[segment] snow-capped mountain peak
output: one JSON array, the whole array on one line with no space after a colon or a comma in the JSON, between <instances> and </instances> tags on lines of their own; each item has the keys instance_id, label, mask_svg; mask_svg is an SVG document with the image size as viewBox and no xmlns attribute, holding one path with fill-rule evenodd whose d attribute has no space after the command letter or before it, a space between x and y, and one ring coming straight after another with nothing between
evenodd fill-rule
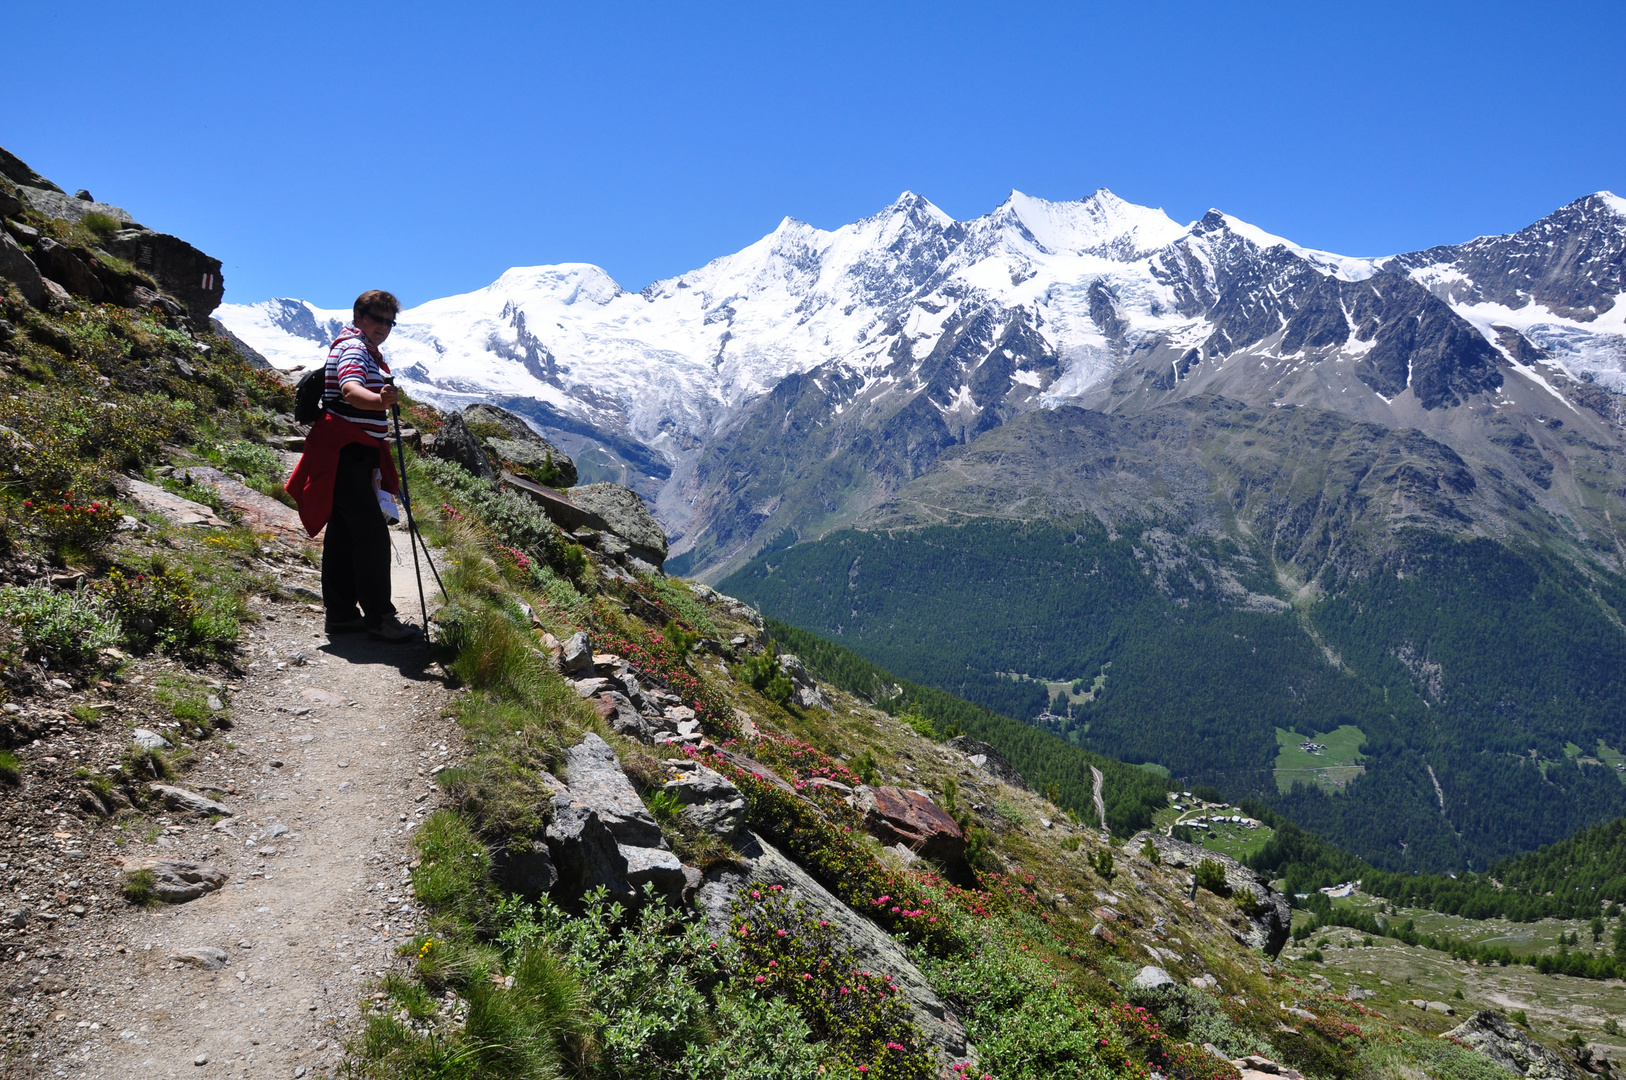
<instances>
[{"instance_id":1,"label":"snow-capped mountain peak","mask_svg":"<svg viewBox=\"0 0 1626 1080\"><path fill-rule=\"evenodd\" d=\"M1177 224L1160 209L1142 207L1124 201L1104 187L1078 201L1052 202L1014 190L991 217L993 221L1020 229L1039 251L1046 254L1097 255L1129 261L1173 242L1185 233L1188 227Z\"/></svg>"}]
</instances>

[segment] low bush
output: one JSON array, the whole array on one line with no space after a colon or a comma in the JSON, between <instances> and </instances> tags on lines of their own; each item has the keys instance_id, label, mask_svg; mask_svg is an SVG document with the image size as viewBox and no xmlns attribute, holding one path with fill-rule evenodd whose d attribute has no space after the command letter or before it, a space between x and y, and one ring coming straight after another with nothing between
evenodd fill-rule
<instances>
[{"instance_id":1,"label":"low bush","mask_svg":"<svg viewBox=\"0 0 1626 1080\"><path fill-rule=\"evenodd\" d=\"M191 573L155 559L145 572L129 574L115 567L97 589L107 606L119 616L129 646L139 651L154 649L183 656L218 655L234 646L239 633L240 598L226 590L207 590L201 598Z\"/></svg>"},{"instance_id":2,"label":"low bush","mask_svg":"<svg viewBox=\"0 0 1626 1080\"><path fill-rule=\"evenodd\" d=\"M1202 859L1195 870L1195 882L1197 887L1221 896L1229 896L1230 892L1226 879L1224 866L1216 860Z\"/></svg>"},{"instance_id":3,"label":"low bush","mask_svg":"<svg viewBox=\"0 0 1626 1080\"><path fill-rule=\"evenodd\" d=\"M14 787L21 783L23 768L22 762L16 755L9 751L0 751L0 782Z\"/></svg>"},{"instance_id":4,"label":"low bush","mask_svg":"<svg viewBox=\"0 0 1626 1080\"><path fill-rule=\"evenodd\" d=\"M936 1073L932 1056L891 976L862 970L850 949L843 947L838 929L811 915L779 885L755 885L738 896L731 917L731 936L741 959L735 979L742 990L783 999L795 1006L816 1037L829 1042L842 1072L882 1078L928 1078Z\"/></svg>"},{"instance_id":5,"label":"low bush","mask_svg":"<svg viewBox=\"0 0 1626 1080\"><path fill-rule=\"evenodd\" d=\"M97 650L116 644L120 639L120 628L115 612L94 593L67 593L36 585L19 587L0 585L0 622L9 627L25 656L38 660L42 658L59 667L81 667L93 661Z\"/></svg>"},{"instance_id":6,"label":"low bush","mask_svg":"<svg viewBox=\"0 0 1626 1080\"><path fill-rule=\"evenodd\" d=\"M67 492L59 499L25 500L22 505L29 529L41 539L59 561L70 561L76 558L93 558L101 554L112 540L123 516L108 503L100 501L74 502L72 492Z\"/></svg>"}]
</instances>

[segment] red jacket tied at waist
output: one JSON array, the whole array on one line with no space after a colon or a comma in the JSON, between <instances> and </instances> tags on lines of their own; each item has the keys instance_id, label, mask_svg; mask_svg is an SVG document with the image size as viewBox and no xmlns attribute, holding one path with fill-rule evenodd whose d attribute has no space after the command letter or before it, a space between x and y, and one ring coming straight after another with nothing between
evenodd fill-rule
<instances>
[{"instance_id":1,"label":"red jacket tied at waist","mask_svg":"<svg viewBox=\"0 0 1626 1080\"><path fill-rule=\"evenodd\" d=\"M310 535L314 536L325 526L331 514L339 454L344 445L358 443L377 449L382 480L381 487L392 494L399 494L398 475L387 444L366 434L356 424L332 414L326 414L312 426L306 437L304 451L285 488L297 503L300 519Z\"/></svg>"}]
</instances>

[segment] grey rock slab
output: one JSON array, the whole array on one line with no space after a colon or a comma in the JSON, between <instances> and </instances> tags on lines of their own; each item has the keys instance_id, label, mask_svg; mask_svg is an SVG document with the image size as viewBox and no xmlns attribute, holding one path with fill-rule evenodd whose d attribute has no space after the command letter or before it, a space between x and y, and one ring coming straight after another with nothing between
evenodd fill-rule
<instances>
[{"instance_id":1,"label":"grey rock slab","mask_svg":"<svg viewBox=\"0 0 1626 1080\"><path fill-rule=\"evenodd\" d=\"M732 903L741 891L754 885L783 885L792 899L802 903L808 918L828 920L863 969L889 975L913 1014L913 1020L926 1038L952 1059L963 1060L967 1046L964 1030L957 1017L937 995L897 941L835 897L796 864L760 836L747 832L738 848L742 865L729 864L708 871L695 899L714 935L728 933Z\"/></svg>"},{"instance_id":2,"label":"grey rock slab","mask_svg":"<svg viewBox=\"0 0 1626 1080\"><path fill-rule=\"evenodd\" d=\"M532 900L551 891L561 878L546 843L521 842L497 853L493 860L493 869L496 878L503 888Z\"/></svg>"},{"instance_id":3,"label":"grey rock slab","mask_svg":"<svg viewBox=\"0 0 1626 1080\"><path fill-rule=\"evenodd\" d=\"M218 517L210 507L173 494L162 488L137 480L125 478L116 481L133 501L143 509L160 515L173 524L182 525L203 525L213 527L226 527L227 523Z\"/></svg>"},{"instance_id":4,"label":"grey rock slab","mask_svg":"<svg viewBox=\"0 0 1626 1080\"><path fill-rule=\"evenodd\" d=\"M1165 969L1150 964L1141 968L1132 981L1132 985L1138 988L1148 990L1154 990L1164 986L1175 985L1176 981Z\"/></svg>"},{"instance_id":5,"label":"grey rock slab","mask_svg":"<svg viewBox=\"0 0 1626 1080\"><path fill-rule=\"evenodd\" d=\"M229 956L225 950L215 947L199 946L178 950L170 955L170 959L179 963L185 963L209 971L219 970L228 964Z\"/></svg>"},{"instance_id":6,"label":"grey rock slab","mask_svg":"<svg viewBox=\"0 0 1626 1080\"><path fill-rule=\"evenodd\" d=\"M1558 1054L1537 1042L1521 1031L1503 1014L1488 1009L1477 1013L1442 1036L1463 1043L1502 1067L1530 1080L1579 1080L1585 1074L1566 1063Z\"/></svg>"},{"instance_id":7,"label":"grey rock slab","mask_svg":"<svg viewBox=\"0 0 1626 1080\"><path fill-rule=\"evenodd\" d=\"M565 493L571 502L603 520L610 531L628 542L631 554L659 566L664 563L668 547L666 534L637 493L628 488L608 483L595 483L571 488Z\"/></svg>"},{"instance_id":8,"label":"grey rock slab","mask_svg":"<svg viewBox=\"0 0 1626 1080\"><path fill-rule=\"evenodd\" d=\"M659 827L644 805L622 768L613 750L596 734L588 733L581 743L567 749L565 756L567 794L554 797L556 811L562 802L585 806L594 811L619 843L645 847L665 847Z\"/></svg>"},{"instance_id":9,"label":"grey rock slab","mask_svg":"<svg viewBox=\"0 0 1626 1080\"><path fill-rule=\"evenodd\" d=\"M140 748L150 750L161 750L170 748L170 742L161 735L148 729L137 727L132 733L132 741Z\"/></svg>"},{"instance_id":10,"label":"grey rock slab","mask_svg":"<svg viewBox=\"0 0 1626 1080\"><path fill-rule=\"evenodd\" d=\"M167 807L173 810L203 814L218 814L231 817L232 811L223 804L184 788L158 783L151 783L148 789L163 801Z\"/></svg>"},{"instance_id":11,"label":"grey rock slab","mask_svg":"<svg viewBox=\"0 0 1626 1080\"><path fill-rule=\"evenodd\" d=\"M33 209L49 217L77 222L90 213L99 213L125 225L132 223L133 219L130 213L115 205L83 199L45 188L19 184L19 193Z\"/></svg>"}]
</instances>

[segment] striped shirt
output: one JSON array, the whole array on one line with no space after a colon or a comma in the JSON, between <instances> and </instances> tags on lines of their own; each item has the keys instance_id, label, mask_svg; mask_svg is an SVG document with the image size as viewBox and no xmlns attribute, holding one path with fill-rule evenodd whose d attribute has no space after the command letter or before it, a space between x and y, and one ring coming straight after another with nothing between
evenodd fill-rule
<instances>
[{"instance_id":1,"label":"striped shirt","mask_svg":"<svg viewBox=\"0 0 1626 1080\"><path fill-rule=\"evenodd\" d=\"M347 383L356 382L376 394L385 387L384 376L391 373L387 363L375 357L362 333L355 326L348 326L334 341L326 360L324 401L328 411L358 425L369 435L383 440L388 434L390 427L388 411L356 408L343 400L341 389Z\"/></svg>"}]
</instances>

